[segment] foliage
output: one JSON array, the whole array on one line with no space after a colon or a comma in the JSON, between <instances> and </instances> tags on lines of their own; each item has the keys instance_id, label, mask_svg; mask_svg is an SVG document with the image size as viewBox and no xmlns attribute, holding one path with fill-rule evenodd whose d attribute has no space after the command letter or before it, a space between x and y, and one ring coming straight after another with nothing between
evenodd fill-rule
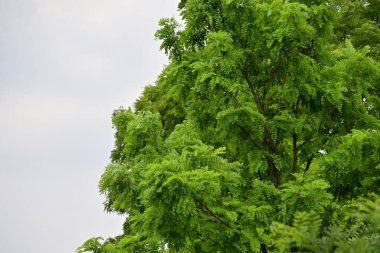
<instances>
[{"instance_id":1,"label":"foliage","mask_svg":"<svg viewBox=\"0 0 380 253\"><path fill-rule=\"evenodd\" d=\"M292 226L279 223L274 223L271 228L273 241L276 247L276 252L313 252L317 253L344 252L361 253L370 252L377 253L380 246L380 218L379 220L380 202L378 195L374 200L363 200L349 206L350 212L345 212L344 219L347 223L334 224L322 231L322 220L319 215L314 212L300 212L295 215ZM348 223L351 227L345 227Z\"/></svg>"},{"instance_id":2,"label":"foliage","mask_svg":"<svg viewBox=\"0 0 380 253\"><path fill-rule=\"evenodd\" d=\"M105 210L127 215L123 235L103 241L99 238L89 239L77 252L184 252L374 252L380 247L379 222L380 201L378 186L380 178L380 92L379 35L378 0L317 0L313 1L253 0L183 0L178 4L185 26L173 19L162 19L156 37L162 41L161 47L171 60L159 77L155 86L147 86L142 95L136 102L134 110L120 108L114 112L115 144L111 159L99 183L100 192L106 196Z\"/></svg>"}]
</instances>

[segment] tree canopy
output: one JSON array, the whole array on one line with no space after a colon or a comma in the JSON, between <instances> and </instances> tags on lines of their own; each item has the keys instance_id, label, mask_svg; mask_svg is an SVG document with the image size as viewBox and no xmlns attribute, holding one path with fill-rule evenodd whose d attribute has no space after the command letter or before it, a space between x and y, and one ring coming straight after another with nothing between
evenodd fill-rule
<instances>
[{"instance_id":1,"label":"tree canopy","mask_svg":"<svg viewBox=\"0 0 380 253\"><path fill-rule=\"evenodd\" d=\"M133 109L117 109L112 118L115 129L115 148L112 152L111 159L99 183L100 192L106 196L105 210L126 215L123 235L104 240L98 237L90 239L78 248L78 252L110 253L129 252L323 252L377 252L380 247L380 199L379 195L380 175L380 20L380 0L181 0L178 6L184 25L172 18L161 19L156 37L162 41L161 47L170 59L154 86L147 86Z\"/></svg>"}]
</instances>

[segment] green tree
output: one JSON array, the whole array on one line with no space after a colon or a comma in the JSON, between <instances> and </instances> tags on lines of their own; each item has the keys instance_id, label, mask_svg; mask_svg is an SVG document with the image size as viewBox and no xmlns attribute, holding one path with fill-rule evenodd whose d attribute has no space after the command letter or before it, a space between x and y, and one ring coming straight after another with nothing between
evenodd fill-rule
<instances>
[{"instance_id":1,"label":"green tree","mask_svg":"<svg viewBox=\"0 0 380 253\"><path fill-rule=\"evenodd\" d=\"M350 39L356 47L361 48L369 45L369 55L373 56L375 59L380 60L380 0L335 0L331 2L333 3L338 11L337 12L338 21L335 27L336 35L336 39L343 41L346 39Z\"/></svg>"},{"instance_id":2,"label":"green tree","mask_svg":"<svg viewBox=\"0 0 380 253\"><path fill-rule=\"evenodd\" d=\"M378 41L361 37L371 30L378 32L378 13L372 9L379 2L370 1L197 0L181 0L178 8L185 23L183 28L175 19L163 19L156 34L171 62L159 77L155 86L148 86L135 105L135 110L121 108L113 113L113 123L116 129L115 144L111 159L99 183L100 190L106 197L105 207L107 211L127 214L123 235L103 242L98 238L89 239L77 252L340 252L355 242L368 245L368 252L379 244L378 223L362 217L361 221L350 218L356 209L349 205L353 200L377 193L380 179L380 119L379 104L380 66L376 60ZM331 244L334 239L333 229L341 234L339 248ZM357 19L347 19L353 5L362 10L359 14L353 13ZM371 28L358 25L364 19ZM353 28L346 29L345 22Z\"/></svg>"}]
</instances>

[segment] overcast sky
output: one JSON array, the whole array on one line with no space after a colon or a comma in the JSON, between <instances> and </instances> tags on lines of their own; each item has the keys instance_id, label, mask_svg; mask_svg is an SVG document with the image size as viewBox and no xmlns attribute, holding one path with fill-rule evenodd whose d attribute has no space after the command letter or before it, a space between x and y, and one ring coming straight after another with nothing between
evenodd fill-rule
<instances>
[{"instance_id":1,"label":"overcast sky","mask_svg":"<svg viewBox=\"0 0 380 253\"><path fill-rule=\"evenodd\" d=\"M154 41L154 33L160 18L176 16L177 0L0 0L0 251L8 253L63 253L72 252L87 239L94 236L114 236L121 233L123 217L103 212L103 199L98 192L97 184L113 147L113 133L110 115L115 108L132 106L145 85L153 83L167 61L165 56L159 50L159 41Z\"/></svg>"}]
</instances>

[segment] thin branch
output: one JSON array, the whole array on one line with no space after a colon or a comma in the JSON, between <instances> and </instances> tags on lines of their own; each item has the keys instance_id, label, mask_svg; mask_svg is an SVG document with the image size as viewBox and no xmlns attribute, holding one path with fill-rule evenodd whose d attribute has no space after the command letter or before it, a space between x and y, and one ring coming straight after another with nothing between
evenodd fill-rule
<instances>
[{"instance_id":1,"label":"thin branch","mask_svg":"<svg viewBox=\"0 0 380 253\"><path fill-rule=\"evenodd\" d=\"M207 206L202 202L201 203L201 207L200 205L202 212L203 210L203 213L210 215L216 220L220 223L229 228L232 228L232 226L221 218L219 215L214 212Z\"/></svg>"},{"instance_id":2,"label":"thin branch","mask_svg":"<svg viewBox=\"0 0 380 253\"><path fill-rule=\"evenodd\" d=\"M305 175L310 168L312 163L312 162L315 157L314 153L310 158L308 158L306 166L304 172Z\"/></svg>"},{"instance_id":3,"label":"thin branch","mask_svg":"<svg viewBox=\"0 0 380 253\"><path fill-rule=\"evenodd\" d=\"M293 172L296 172L297 168L298 156L297 139L297 137L296 133L293 133L292 136L292 141L293 155L292 168Z\"/></svg>"},{"instance_id":4,"label":"thin branch","mask_svg":"<svg viewBox=\"0 0 380 253\"><path fill-rule=\"evenodd\" d=\"M250 138L249 139L253 145L259 149L262 149L262 147L258 142L254 140L249 132L242 126L238 125L239 129L246 135L248 135L246 136Z\"/></svg>"},{"instance_id":5,"label":"thin branch","mask_svg":"<svg viewBox=\"0 0 380 253\"><path fill-rule=\"evenodd\" d=\"M240 103L234 95L229 91L224 88L222 88L223 92L234 101L235 105L240 106Z\"/></svg>"},{"instance_id":6,"label":"thin branch","mask_svg":"<svg viewBox=\"0 0 380 253\"><path fill-rule=\"evenodd\" d=\"M248 85L250 91L253 96L255 102L261 114L264 115L264 109L261 103L257 92L254 88L254 86L252 82L249 78L246 69L244 72L244 77Z\"/></svg>"},{"instance_id":7,"label":"thin branch","mask_svg":"<svg viewBox=\"0 0 380 253\"><path fill-rule=\"evenodd\" d=\"M275 141L276 148L280 143L280 130L278 126L276 129L276 143Z\"/></svg>"},{"instance_id":8,"label":"thin branch","mask_svg":"<svg viewBox=\"0 0 380 253\"><path fill-rule=\"evenodd\" d=\"M306 139L304 142L297 146L299 147L296 148L300 149L305 145L313 140L314 139Z\"/></svg>"}]
</instances>

